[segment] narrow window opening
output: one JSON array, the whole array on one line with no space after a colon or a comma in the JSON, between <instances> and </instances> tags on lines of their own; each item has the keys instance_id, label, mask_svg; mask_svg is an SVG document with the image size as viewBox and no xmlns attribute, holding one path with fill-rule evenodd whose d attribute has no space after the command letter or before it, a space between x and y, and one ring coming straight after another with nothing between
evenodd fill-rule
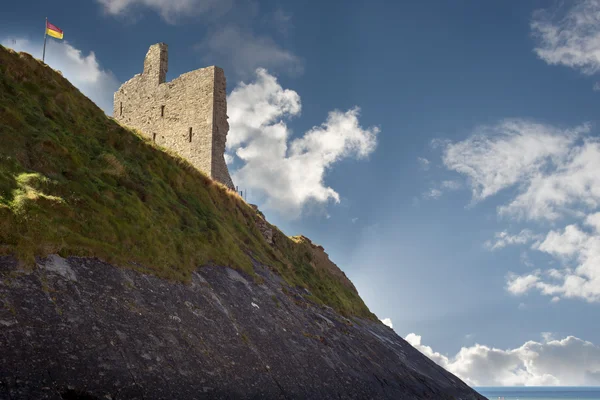
<instances>
[{"instance_id":1,"label":"narrow window opening","mask_svg":"<svg viewBox=\"0 0 600 400\"><path fill-rule=\"evenodd\" d=\"M161 117L164 117L164 113L165 107L163 104L161 107Z\"/></svg>"},{"instance_id":2,"label":"narrow window opening","mask_svg":"<svg viewBox=\"0 0 600 400\"><path fill-rule=\"evenodd\" d=\"M123 104L124 103L120 102L120 116L124 115L123 114Z\"/></svg>"},{"instance_id":3,"label":"narrow window opening","mask_svg":"<svg viewBox=\"0 0 600 400\"><path fill-rule=\"evenodd\" d=\"M192 127L190 127L189 130L189 142L192 142L192 138L193 134L192 131Z\"/></svg>"},{"instance_id":4,"label":"narrow window opening","mask_svg":"<svg viewBox=\"0 0 600 400\"><path fill-rule=\"evenodd\" d=\"M154 131L153 136L153 140L155 143L156 139L156 134Z\"/></svg>"}]
</instances>

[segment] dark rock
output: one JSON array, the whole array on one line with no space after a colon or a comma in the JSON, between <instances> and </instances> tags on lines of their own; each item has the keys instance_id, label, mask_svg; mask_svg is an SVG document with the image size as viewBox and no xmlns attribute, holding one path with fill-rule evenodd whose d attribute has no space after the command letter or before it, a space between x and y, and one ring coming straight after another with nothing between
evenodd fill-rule
<instances>
[{"instance_id":1,"label":"dark rock","mask_svg":"<svg viewBox=\"0 0 600 400\"><path fill-rule=\"evenodd\" d=\"M173 283L133 271L114 267L96 259L50 257L38 261L35 271L21 271L12 257L0 257L0 362L0 399L197 399L202 398L359 399L484 399L460 380L428 359L380 322L345 318L327 307L320 307L306 300L301 291L290 287L267 269L257 265L256 270L265 282L257 286L254 280L229 268L206 266L196 270L190 284Z\"/></svg>"}]
</instances>

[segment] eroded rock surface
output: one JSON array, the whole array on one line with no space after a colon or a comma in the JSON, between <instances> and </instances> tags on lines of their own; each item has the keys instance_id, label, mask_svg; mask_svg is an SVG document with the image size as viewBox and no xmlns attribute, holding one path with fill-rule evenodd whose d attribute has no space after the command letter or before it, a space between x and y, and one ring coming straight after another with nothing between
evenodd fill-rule
<instances>
[{"instance_id":1,"label":"eroded rock surface","mask_svg":"<svg viewBox=\"0 0 600 400\"><path fill-rule=\"evenodd\" d=\"M405 399L483 399L457 378L436 365L380 322L344 318L332 310L315 305L303 298L301 290L292 289L266 268L255 267L265 283L256 284L255 280L229 268L208 265L197 270L190 284L173 283L134 271L114 267L96 259L51 257L38 261L38 268L29 272L19 270L13 258L0 256L0 399L180 399L227 398L336 399L340 398Z\"/></svg>"}]
</instances>

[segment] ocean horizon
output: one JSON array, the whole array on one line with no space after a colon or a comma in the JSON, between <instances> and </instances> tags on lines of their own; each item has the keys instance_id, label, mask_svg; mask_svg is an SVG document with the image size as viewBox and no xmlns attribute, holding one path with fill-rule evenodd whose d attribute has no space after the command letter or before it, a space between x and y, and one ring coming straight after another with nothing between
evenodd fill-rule
<instances>
[{"instance_id":1,"label":"ocean horizon","mask_svg":"<svg viewBox=\"0 0 600 400\"><path fill-rule=\"evenodd\" d=\"M552 400L556 399L569 400L600 400L600 386L594 387L568 387L563 387L473 387L473 389L490 400Z\"/></svg>"}]
</instances>

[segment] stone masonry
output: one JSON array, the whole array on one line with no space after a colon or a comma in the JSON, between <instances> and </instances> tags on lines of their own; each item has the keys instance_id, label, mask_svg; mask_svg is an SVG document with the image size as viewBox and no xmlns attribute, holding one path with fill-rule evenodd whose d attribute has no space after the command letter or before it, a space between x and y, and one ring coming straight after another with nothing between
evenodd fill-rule
<instances>
[{"instance_id":1,"label":"stone masonry","mask_svg":"<svg viewBox=\"0 0 600 400\"><path fill-rule=\"evenodd\" d=\"M165 82L168 68L168 46L162 42L151 46L146 54L143 72L124 83L114 95L114 117L122 123L138 130L161 146L173 150L201 171L230 188L235 189L224 158L226 138L229 127L227 120L226 79L223 70L216 65L188 72L169 82Z\"/></svg>"}]
</instances>

